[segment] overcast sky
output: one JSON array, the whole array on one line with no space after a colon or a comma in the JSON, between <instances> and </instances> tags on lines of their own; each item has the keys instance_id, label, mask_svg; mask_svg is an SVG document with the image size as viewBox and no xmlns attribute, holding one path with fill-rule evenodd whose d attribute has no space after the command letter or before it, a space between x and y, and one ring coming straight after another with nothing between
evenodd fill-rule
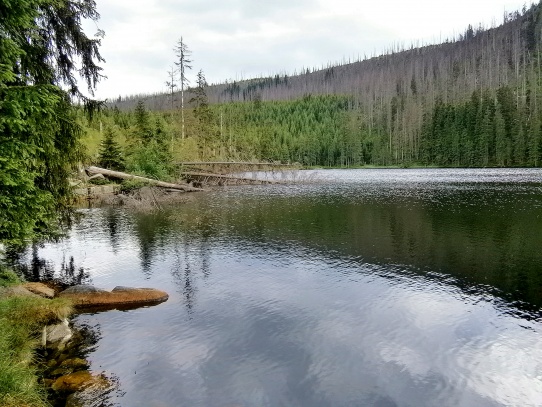
<instances>
[{"instance_id":1,"label":"overcast sky","mask_svg":"<svg viewBox=\"0 0 542 407\"><path fill-rule=\"evenodd\" d=\"M395 44L433 43L463 32L468 25L501 23L505 9L509 12L520 10L525 3L532 4L530 0L271 0L95 0L101 17L97 24L86 24L86 30L93 35L98 28L105 31L101 49L102 56L106 59L104 74L109 78L98 85L96 96L102 98L113 98L126 95L164 91L168 70L175 60L174 46L181 35L192 52L193 66L191 78L202 68L209 83L286 73L292 74L304 67L320 67L327 64L381 53Z\"/></svg>"}]
</instances>

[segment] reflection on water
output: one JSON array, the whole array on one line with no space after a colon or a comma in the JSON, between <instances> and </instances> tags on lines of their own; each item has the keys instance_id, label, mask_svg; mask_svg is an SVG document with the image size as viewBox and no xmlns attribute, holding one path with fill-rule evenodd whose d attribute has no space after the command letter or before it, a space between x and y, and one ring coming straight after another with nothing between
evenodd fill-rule
<instances>
[{"instance_id":1,"label":"reflection on water","mask_svg":"<svg viewBox=\"0 0 542 407\"><path fill-rule=\"evenodd\" d=\"M169 301L156 307L78 316L77 323L99 328L100 338L89 356L94 371L117 375L123 393L111 395L109 402L124 406L475 406L542 405L542 250L542 170L362 170L319 172L321 182L308 185L233 188L197 195L187 204L156 213L136 214L116 208L88 209L67 240L39 248L27 255L59 265L71 255L99 287L112 288L116 285L156 287L170 292Z\"/></svg>"}]
</instances>

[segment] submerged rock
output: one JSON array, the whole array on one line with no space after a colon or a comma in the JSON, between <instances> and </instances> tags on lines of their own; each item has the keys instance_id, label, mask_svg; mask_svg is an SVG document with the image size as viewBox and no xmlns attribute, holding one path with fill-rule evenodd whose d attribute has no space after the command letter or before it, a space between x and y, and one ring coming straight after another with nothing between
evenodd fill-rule
<instances>
[{"instance_id":1,"label":"submerged rock","mask_svg":"<svg viewBox=\"0 0 542 407\"><path fill-rule=\"evenodd\" d=\"M81 285L71 287L59 294L59 297L70 299L76 308L115 308L121 306L127 306L134 307L158 303L166 301L169 297L167 293L163 291L151 288L145 288L115 287L111 292L99 289L92 286Z\"/></svg>"},{"instance_id":2,"label":"submerged rock","mask_svg":"<svg viewBox=\"0 0 542 407\"><path fill-rule=\"evenodd\" d=\"M69 374L81 370L88 369L89 365L88 361L80 358L70 358L72 359L67 359L62 362L59 367L53 370L49 375L51 377L56 377Z\"/></svg>"},{"instance_id":3,"label":"submerged rock","mask_svg":"<svg viewBox=\"0 0 542 407\"><path fill-rule=\"evenodd\" d=\"M51 387L54 391L66 393L72 393L80 391L90 387L105 388L111 385L103 375L93 375L88 371L84 370L62 376L57 379L52 383Z\"/></svg>"},{"instance_id":4,"label":"submerged rock","mask_svg":"<svg viewBox=\"0 0 542 407\"><path fill-rule=\"evenodd\" d=\"M114 386L103 376L101 378L83 389L71 394L67 397L65 407L79 407L96 406L109 405L106 401L108 394L113 390Z\"/></svg>"}]
</instances>

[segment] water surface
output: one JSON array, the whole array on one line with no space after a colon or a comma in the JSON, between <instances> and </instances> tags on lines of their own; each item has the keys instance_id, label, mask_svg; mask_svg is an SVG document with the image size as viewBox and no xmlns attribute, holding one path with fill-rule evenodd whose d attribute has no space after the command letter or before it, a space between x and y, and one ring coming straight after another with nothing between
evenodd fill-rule
<instances>
[{"instance_id":1,"label":"water surface","mask_svg":"<svg viewBox=\"0 0 542 407\"><path fill-rule=\"evenodd\" d=\"M119 208L86 209L66 240L35 249L33 257L47 260L34 270L45 266L77 273L99 287L110 289L117 285L157 287L170 293L169 301L153 308L80 315L75 322L91 331L96 341L87 354L94 370L118 379L120 389L108 396L109 405L144 406L541 406L542 398L542 170L338 170L318 172L315 183L301 185L227 188L192 196L189 203L151 213L135 213Z\"/></svg>"}]
</instances>

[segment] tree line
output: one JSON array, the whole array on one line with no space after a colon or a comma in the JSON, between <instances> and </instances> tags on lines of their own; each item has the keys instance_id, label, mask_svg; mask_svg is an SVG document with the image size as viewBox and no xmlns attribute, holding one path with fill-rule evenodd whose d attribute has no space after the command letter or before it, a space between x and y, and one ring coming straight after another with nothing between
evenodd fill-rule
<instances>
[{"instance_id":1,"label":"tree line","mask_svg":"<svg viewBox=\"0 0 542 407\"><path fill-rule=\"evenodd\" d=\"M278 131L276 140L271 137L274 154L253 148L256 156L268 156L273 159L285 159L284 147L276 148L278 144L288 146L288 159L323 165L410 165L417 164L463 166L540 166L540 134L542 69L541 38L542 27L541 4L505 15L501 26L487 28L469 26L464 33L441 44L403 49L394 48L384 55L339 65L331 65L321 69L304 69L301 73L288 76L284 74L241 81L231 81L206 87L205 91L211 110L215 111L214 125L219 127L219 111L228 112L234 109L249 111L254 103L273 111L275 102L299 103L310 110L300 114L310 116L313 107L301 101L310 95L316 100L330 96L346 97L350 105L341 120L329 135L320 134L321 125L305 120L306 125L299 134L285 137ZM245 135L257 145L264 139L269 140L269 124L256 125L241 114L237 123L227 122L239 144ZM164 94L154 94L123 98L113 104L123 111L133 109L140 99L149 110L163 111L171 109ZM336 132L341 132L343 142L350 150L340 158L330 159L331 155L340 157ZM284 138L293 139L300 138L299 147L283 142ZM316 153L314 137L319 137L320 152ZM262 134L247 136L257 128L262 128ZM229 137L222 149L232 149ZM305 148L308 154L297 153ZM195 88L186 91L191 95Z\"/></svg>"}]
</instances>

